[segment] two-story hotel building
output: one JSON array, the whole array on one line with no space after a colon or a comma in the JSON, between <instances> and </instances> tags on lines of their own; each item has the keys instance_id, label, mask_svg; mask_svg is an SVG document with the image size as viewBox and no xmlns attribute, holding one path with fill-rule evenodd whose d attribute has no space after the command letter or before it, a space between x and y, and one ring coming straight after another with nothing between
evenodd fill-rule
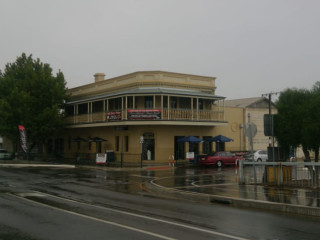
<instances>
[{"instance_id":1,"label":"two-story hotel building","mask_svg":"<svg viewBox=\"0 0 320 240\"><path fill-rule=\"evenodd\" d=\"M99 73L95 74L93 83L74 88L68 90L71 96L66 106L67 124L64 134L64 152L72 158L80 155L85 158L92 157L97 152L114 151L116 162L121 159L125 162L138 163L141 159L153 161L156 163L167 162L170 156L176 159L185 159L186 152L193 151L197 154L212 152L212 143L207 142L196 144L180 143L176 141L185 136L191 135L204 139L218 135L217 126L227 126L224 111L224 97L215 95L216 86L214 77L208 77L193 75L160 71L141 71L109 79L105 79L105 74Z\"/></svg>"}]
</instances>

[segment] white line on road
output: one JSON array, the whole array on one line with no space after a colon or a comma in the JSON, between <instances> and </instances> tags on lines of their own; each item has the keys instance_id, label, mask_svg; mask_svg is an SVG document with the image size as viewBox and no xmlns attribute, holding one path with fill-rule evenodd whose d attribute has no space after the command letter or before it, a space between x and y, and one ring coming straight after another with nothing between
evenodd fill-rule
<instances>
[{"instance_id":1,"label":"white line on road","mask_svg":"<svg viewBox=\"0 0 320 240\"><path fill-rule=\"evenodd\" d=\"M139 214L127 212L120 210L105 207L93 205L69 199L64 198L57 196L45 193L49 196L67 201L73 202L79 204L85 205L89 205L92 207L103 209L119 213L126 215L132 216L149 220L155 221L180 227L190 229L201 232L224 237L226 238L238 240L250 240L248 239L232 235L219 232L202 228L189 225L160 219L147 216ZM103 221L105 220L97 219ZM172 238L167 238L170 239Z\"/></svg>"},{"instance_id":2,"label":"white line on road","mask_svg":"<svg viewBox=\"0 0 320 240\"><path fill-rule=\"evenodd\" d=\"M15 168L32 167L43 167L60 168L75 168L75 165L61 164L0 164L1 167L10 167Z\"/></svg>"},{"instance_id":3,"label":"white line on road","mask_svg":"<svg viewBox=\"0 0 320 240\"><path fill-rule=\"evenodd\" d=\"M82 214L74 212L59 208L49 205L45 204L29 199L16 195L9 193L7 193L8 195L13 196L17 198L23 199L23 200L38 204L39 205L47 207L60 211L77 216L81 217L100 222L118 227L137 232L155 237L162 239L169 240L177 240L179 239L169 237L162 235L139 229L125 225L114 222L101 219ZM52 196L54 195L49 195Z\"/></svg>"}]
</instances>

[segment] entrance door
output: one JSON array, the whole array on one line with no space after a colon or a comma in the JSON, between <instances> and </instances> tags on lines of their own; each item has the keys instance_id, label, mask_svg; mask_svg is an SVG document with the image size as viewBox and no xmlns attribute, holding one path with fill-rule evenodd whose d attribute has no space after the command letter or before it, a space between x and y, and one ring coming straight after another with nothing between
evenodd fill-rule
<instances>
[{"instance_id":1,"label":"entrance door","mask_svg":"<svg viewBox=\"0 0 320 240\"><path fill-rule=\"evenodd\" d=\"M154 160L155 158L155 143L154 134L152 133L145 133L143 134L144 140L142 146L142 160Z\"/></svg>"},{"instance_id":2,"label":"entrance door","mask_svg":"<svg viewBox=\"0 0 320 240\"><path fill-rule=\"evenodd\" d=\"M185 153L185 143L183 142L178 142L177 140L186 136L175 136L174 139L174 159L176 160L180 160L186 158L184 157Z\"/></svg>"}]
</instances>

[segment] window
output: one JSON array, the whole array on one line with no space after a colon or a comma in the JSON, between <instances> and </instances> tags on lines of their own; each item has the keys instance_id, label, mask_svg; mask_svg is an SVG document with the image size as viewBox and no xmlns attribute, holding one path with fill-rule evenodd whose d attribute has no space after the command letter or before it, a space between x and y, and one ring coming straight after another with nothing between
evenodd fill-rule
<instances>
[{"instance_id":1,"label":"window","mask_svg":"<svg viewBox=\"0 0 320 240\"><path fill-rule=\"evenodd\" d=\"M113 111L120 110L122 106L121 107L122 101L122 99L120 98L112 98L114 99L109 99L109 111Z\"/></svg>"},{"instance_id":2,"label":"window","mask_svg":"<svg viewBox=\"0 0 320 240\"><path fill-rule=\"evenodd\" d=\"M154 108L153 107L153 96L146 96L145 99L145 108L148 109Z\"/></svg>"},{"instance_id":3,"label":"window","mask_svg":"<svg viewBox=\"0 0 320 240\"><path fill-rule=\"evenodd\" d=\"M118 136L116 136L115 143L116 147L116 151L119 152L120 150L120 137Z\"/></svg>"},{"instance_id":4,"label":"window","mask_svg":"<svg viewBox=\"0 0 320 240\"><path fill-rule=\"evenodd\" d=\"M208 136L204 136L203 139L204 140L202 147L203 145L203 152L204 154L208 154L212 152L212 143L207 141L206 140L212 137Z\"/></svg>"},{"instance_id":5,"label":"window","mask_svg":"<svg viewBox=\"0 0 320 240\"><path fill-rule=\"evenodd\" d=\"M79 116L81 114L87 114L88 112L88 103L82 103L84 104L79 104L78 107L78 112Z\"/></svg>"},{"instance_id":6,"label":"window","mask_svg":"<svg viewBox=\"0 0 320 240\"><path fill-rule=\"evenodd\" d=\"M125 151L126 152L130 151L129 150L129 137L127 136L126 135L124 139L125 141L124 145Z\"/></svg>"},{"instance_id":7,"label":"window","mask_svg":"<svg viewBox=\"0 0 320 240\"><path fill-rule=\"evenodd\" d=\"M199 110L203 110L203 99L199 99L198 103L199 109Z\"/></svg>"},{"instance_id":8,"label":"window","mask_svg":"<svg viewBox=\"0 0 320 240\"><path fill-rule=\"evenodd\" d=\"M179 108L184 109L191 109L191 99L187 98L180 98L179 101Z\"/></svg>"},{"instance_id":9,"label":"window","mask_svg":"<svg viewBox=\"0 0 320 240\"><path fill-rule=\"evenodd\" d=\"M99 101L97 102L93 102L92 105L92 111L93 113L102 112L103 110L103 101Z\"/></svg>"},{"instance_id":10,"label":"window","mask_svg":"<svg viewBox=\"0 0 320 240\"><path fill-rule=\"evenodd\" d=\"M133 103L133 96L128 96L127 99L127 108L129 109L133 109L134 108Z\"/></svg>"},{"instance_id":11,"label":"window","mask_svg":"<svg viewBox=\"0 0 320 240\"><path fill-rule=\"evenodd\" d=\"M166 108L168 107L168 96L163 96L163 107Z\"/></svg>"},{"instance_id":12,"label":"window","mask_svg":"<svg viewBox=\"0 0 320 240\"><path fill-rule=\"evenodd\" d=\"M172 109L176 109L177 107L177 99L178 98L174 97L169 98L171 99L171 107Z\"/></svg>"}]
</instances>

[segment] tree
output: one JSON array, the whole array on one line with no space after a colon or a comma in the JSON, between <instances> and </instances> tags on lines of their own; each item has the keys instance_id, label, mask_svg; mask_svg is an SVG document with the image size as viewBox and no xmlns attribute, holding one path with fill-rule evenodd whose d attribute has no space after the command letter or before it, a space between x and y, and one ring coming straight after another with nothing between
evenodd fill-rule
<instances>
[{"instance_id":1,"label":"tree","mask_svg":"<svg viewBox=\"0 0 320 240\"><path fill-rule=\"evenodd\" d=\"M287 89L286 91L282 92L277 103L278 114L275 119L275 128L276 136L280 144L284 148L291 146L295 148L301 145L305 156L306 161L310 161L310 150L315 151L315 161L318 161L319 156L320 136L320 114L318 110L320 105L320 84L319 82L314 85L313 90L297 89Z\"/></svg>"},{"instance_id":2,"label":"tree","mask_svg":"<svg viewBox=\"0 0 320 240\"><path fill-rule=\"evenodd\" d=\"M24 125L28 134L28 141L31 146L45 142L62 128L64 120L64 111L62 110L65 102L68 98L66 84L63 73L59 71L54 77L51 68L48 63L43 63L38 59L33 59L32 55L28 56L24 53L19 57L17 57L16 62L6 64L4 71L0 73L0 134L7 137L14 142L12 143L17 143L19 138L18 129L18 125Z\"/></svg>"},{"instance_id":3,"label":"tree","mask_svg":"<svg viewBox=\"0 0 320 240\"><path fill-rule=\"evenodd\" d=\"M304 125L303 132L303 137L306 147L307 145L308 150L310 150L314 151L315 155L315 161L318 162L319 158L320 136L320 113L318 110L320 106L320 82L317 82L310 91L308 101L306 105L305 111L307 115L305 115L304 120L303 127Z\"/></svg>"}]
</instances>

